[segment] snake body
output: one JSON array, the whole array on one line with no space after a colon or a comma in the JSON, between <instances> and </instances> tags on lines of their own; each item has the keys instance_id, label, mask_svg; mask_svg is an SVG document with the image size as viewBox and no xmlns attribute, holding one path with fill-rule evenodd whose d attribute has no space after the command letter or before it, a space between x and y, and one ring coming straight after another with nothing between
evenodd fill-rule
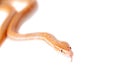
<instances>
[{"instance_id":1,"label":"snake body","mask_svg":"<svg viewBox=\"0 0 120 80\"><path fill-rule=\"evenodd\" d=\"M1 27L0 25L0 45L1 45L6 37L6 36L14 40L32 40L34 39L43 40L51 46L56 50L59 51L65 55L69 56L71 58L71 62L72 60L73 53L70 46L67 42L63 41L61 41L55 38L52 34L45 32L30 33L26 34L20 34L18 31L21 24L27 17L36 7L37 5L37 1L35 0L10 0L12 1L8 0L1 0L0 4L1 6L0 5L0 10L6 10L9 14L5 21L3 23ZM27 3L27 6L22 10L18 12L18 10L17 12L13 6L12 8L12 2L14 2L15 1L22 1Z\"/></svg>"}]
</instances>

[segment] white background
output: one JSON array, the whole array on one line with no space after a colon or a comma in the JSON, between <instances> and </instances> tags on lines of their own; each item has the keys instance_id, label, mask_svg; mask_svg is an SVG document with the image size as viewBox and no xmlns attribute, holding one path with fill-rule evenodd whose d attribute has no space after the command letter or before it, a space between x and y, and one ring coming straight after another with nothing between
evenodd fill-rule
<instances>
[{"instance_id":1,"label":"white background","mask_svg":"<svg viewBox=\"0 0 120 80\"><path fill-rule=\"evenodd\" d=\"M120 80L120 4L119 0L38 0L38 7L39 7L36 13L28 20L22 25L19 31L22 33L39 32L48 32L52 34L58 38L60 40L64 40L68 42L71 46L74 53L73 62L71 63L68 58L55 51L53 48L48 45L43 41L36 40L32 41L15 41L8 39L6 40L0 49L0 80Z\"/></svg>"}]
</instances>

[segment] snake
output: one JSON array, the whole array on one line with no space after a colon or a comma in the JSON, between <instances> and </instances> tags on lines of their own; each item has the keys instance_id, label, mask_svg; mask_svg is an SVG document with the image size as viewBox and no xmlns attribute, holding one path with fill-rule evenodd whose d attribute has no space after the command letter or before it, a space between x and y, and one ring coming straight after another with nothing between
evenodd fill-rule
<instances>
[{"instance_id":1,"label":"snake","mask_svg":"<svg viewBox=\"0 0 120 80\"><path fill-rule=\"evenodd\" d=\"M58 51L67 56L70 57L70 58L72 62L73 53L71 47L68 42L59 40L54 36L51 34L47 32L43 32L29 33L23 34L19 33L19 28L21 25L30 15L35 10L37 6L37 1L35 0L0 0L0 11L4 11L8 13L8 15L2 24L1 26L0 24L0 47L4 41L7 37L13 40L19 40L17 41L26 40L42 40L44 41L52 47L57 51ZM27 3L27 6L20 11L17 11L13 5L12 5L15 1L19 2L23 2Z\"/></svg>"}]
</instances>

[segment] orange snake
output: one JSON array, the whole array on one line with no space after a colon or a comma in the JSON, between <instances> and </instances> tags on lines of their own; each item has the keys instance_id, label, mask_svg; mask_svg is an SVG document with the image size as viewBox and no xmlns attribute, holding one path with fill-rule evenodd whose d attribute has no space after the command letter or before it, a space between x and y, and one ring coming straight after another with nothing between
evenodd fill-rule
<instances>
[{"instance_id":1,"label":"orange snake","mask_svg":"<svg viewBox=\"0 0 120 80\"><path fill-rule=\"evenodd\" d=\"M23 34L18 33L18 26L19 28L21 21L22 23L24 18L25 19L28 15L30 13L34 10L37 4L37 1L35 0L0 0L0 10L5 11L9 12L8 13L8 15L4 22L3 22L1 26L0 24L0 44L1 46L3 42L6 38L7 37L8 37L14 40L30 40L34 39L43 40L51 46L56 50L59 51L65 55L71 58L71 62L72 61L73 53L71 49L71 48L68 43L64 41L60 41L58 40L52 35L46 32L39 32L35 33ZM27 5L23 10L19 11L19 12L15 10L15 9L12 5L12 4L14 1L18 1L19 3L19 1L26 2L27 4Z\"/></svg>"}]
</instances>

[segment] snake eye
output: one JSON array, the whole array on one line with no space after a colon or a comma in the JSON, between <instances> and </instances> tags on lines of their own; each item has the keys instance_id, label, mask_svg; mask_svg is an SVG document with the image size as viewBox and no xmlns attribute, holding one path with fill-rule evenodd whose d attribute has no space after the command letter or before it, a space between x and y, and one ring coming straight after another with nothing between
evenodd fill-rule
<instances>
[{"instance_id":1,"label":"snake eye","mask_svg":"<svg viewBox=\"0 0 120 80\"><path fill-rule=\"evenodd\" d=\"M64 50L60 50L61 54L63 51Z\"/></svg>"}]
</instances>

